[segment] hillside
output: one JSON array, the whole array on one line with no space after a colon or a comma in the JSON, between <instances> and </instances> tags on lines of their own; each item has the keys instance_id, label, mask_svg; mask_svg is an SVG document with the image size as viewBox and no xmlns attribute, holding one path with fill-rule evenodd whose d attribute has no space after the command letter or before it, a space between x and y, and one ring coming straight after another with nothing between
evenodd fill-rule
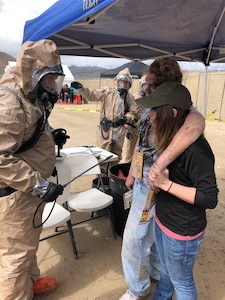
<instances>
[{"instance_id":1,"label":"hillside","mask_svg":"<svg viewBox=\"0 0 225 300\"><path fill-rule=\"evenodd\" d=\"M100 74L108 69L104 68L103 68L95 66L82 66L80 67L72 65L73 66L69 66L69 68L72 73L73 74L75 79L77 78L82 79L96 79L100 78ZM8 61L15 61L16 59L6 53L2 52L0 52L0 76L2 76L5 68L8 63Z\"/></svg>"},{"instance_id":2,"label":"hillside","mask_svg":"<svg viewBox=\"0 0 225 300\"><path fill-rule=\"evenodd\" d=\"M100 75L101 73L106 71L108 69L104 68L95 66L80 66L80 67L72 65L73 66L69 66L69 68L73 75L76 80L76 78L83 79L91 79L95 78L96 79L100 78Z\"/></svg>"},{"instance_id":3,"label":"hillside","mask_svg":"<svg viewBox=\"0 0 225 300\"><path fill-rule=\"evenodd\" d=\"M2 76L4 72L5 68L8 63L8 61L13 61L17 60L15 58L11 56L6 53L2 52L0 52L0 76Z\"/></svg>"}]
</instances>

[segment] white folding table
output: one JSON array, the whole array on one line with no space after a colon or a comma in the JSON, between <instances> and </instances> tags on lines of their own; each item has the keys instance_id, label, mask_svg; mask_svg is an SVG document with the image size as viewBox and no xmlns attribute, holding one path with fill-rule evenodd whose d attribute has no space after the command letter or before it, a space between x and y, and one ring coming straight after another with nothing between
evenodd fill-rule
<instances>
[{"instance_id":1,"label":"white folding table","mask_svg":"<svg viewBox=\"0 0 225 300\"><path fill-rule=\"evenodd\" d=\"M113 162L118 160L118 156L115 154L104 149L94 146L83 146L79 147L63 148L60 152L60 153L64 153L68 155L79 153L83 153L92 154L96 156L100 164L104 161L104 163L108 163ZM106 158L108 157L109 159Z\"/></svg>"}]
</instances>

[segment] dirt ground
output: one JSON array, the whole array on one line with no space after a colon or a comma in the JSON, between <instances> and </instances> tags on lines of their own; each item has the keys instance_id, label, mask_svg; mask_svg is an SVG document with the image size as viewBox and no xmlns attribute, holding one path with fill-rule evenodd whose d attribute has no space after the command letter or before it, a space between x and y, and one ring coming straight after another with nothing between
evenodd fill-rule
<instances>
[{"instance_id":1,"label":"dirt ground","mask_svg":"<svg viewBox=\"0 0 225 300\"><path fill-rule=\"evenodd\" d=\"M44 296L35 296L34 300L39 300L43 299L50 300L118 300L120 296L124 293L127 287L123 275L121 264L120 254L122 241L120 237L114 239L111 230L109 220L106 216L90 222L79 225L73 227L74 233L79 254L79 259L75 260L73 255L69 237L67 233L41 242L38 251L38 260L43 276L54 276L57 280L58 286L54 293ZM200 249L196 262L194 270L199 300L225 300L225 243L224 232L225 196L225 163L224 156L225 140L224 136L225 130L225 123L214 121L206 121L206 129L205 134L214 152L216 159L215 167L219 189L220 189L219 202L215 209L207 211L208 221L205 237ZM74 105L65 105L57 104L50 117L50 123L53 128L65 128L70 137L65 147L88 145L95 145L95 129L99 119L99 115L96 104ZM77 212L73 216L76 220L81 217ZM153 292L155 286L153 283L151 289ZM148 299L151 300L152 292Z\"/></svg>"}]
</instances>

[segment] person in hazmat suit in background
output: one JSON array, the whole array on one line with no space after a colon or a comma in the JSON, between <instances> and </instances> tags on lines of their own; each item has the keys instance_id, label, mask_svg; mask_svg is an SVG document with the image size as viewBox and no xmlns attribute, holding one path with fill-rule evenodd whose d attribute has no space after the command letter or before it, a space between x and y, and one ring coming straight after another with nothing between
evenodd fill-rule
<instances>
[{"instance_id":1,"label":"person in hazmat suit in background","mask_svg":"<svg viewBox=\"0 0 225 300\"><path fill-rule=\"evenodd\" d=\"M42 224L42 213L45 202L54 201L63 191L63 186L46 181L52 174L56 161L54 137L50 129L47 119L58 98L64 76L57 47L52 40L42 40L37 42L27 42L22 45L18 53L15 66L7 70L0 80L0 132L1 136L0 165L0 258L0 300L31 300L34 294L52 291L57 286L54 277L46 277L40 278L40 271L37 265L36 253L38 248L42 226L35 228L33 223Z\"/></svg>"},{"instance_id":2,"label":"person in hazmat suit in background","mask_svg":"<svg viewBox=\"0 0 225 300\"><path fill-rule=\"evenodd\" d=\"M138 139L138 126L141 116L142 108L139 106L137 106L137 122L133 122L133 126L127 126L127 129L126 133L122 150L122 163L131 163L133 155L134 150ZM144 88L146 84L146 75L142 75L139 85L139 89L138 93L134 94L133 95L135 99L145 97L146 94Z\"/></svg>"},{"instance_id":3,"label":"person in hazmat suit in background","mask_svg":"<svg viewBox=\"0 0 225 300\"><path fill-rule=\"evenodd\" d=\"M97 128L97 134L96 145L99 147L118 155L118 160L112 164L118 164L122 157L122 149L126 132L125 124L131 124L137 117L137 106L133 95L129 91L132 85L132 78L128 68L121 70L114 79L114 85L111 87L105 87L98 89L94 89L92 90L84 86L78 82L71 83L71 86L77 89L80 95L90 101L98 101L101 103L100 112L100 123ZM102 172L107 174L108 172L106 164L101 165Z\"/></svg>"}]
</instances>

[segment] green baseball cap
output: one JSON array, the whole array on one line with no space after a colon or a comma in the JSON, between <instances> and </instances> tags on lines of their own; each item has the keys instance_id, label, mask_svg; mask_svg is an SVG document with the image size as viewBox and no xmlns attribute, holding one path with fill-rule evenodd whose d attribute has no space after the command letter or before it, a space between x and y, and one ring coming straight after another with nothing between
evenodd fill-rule
<instances>
[{"instance_id":1,"label":"green baseball cap","mask_svg":"<svg viewBox=\"0 0 225 300\"><path fill-rule=\"evenodd\" d=\"M168 104L172 106L182 108L188 110L189 110L192 105L191 97L190 93L186 87L177 82L167 82L158 86L153 93L149 96L142 98L136 100L137 104L143 107L148 108L154 108L166 105Z\"/></svg>"}]
</instances>

